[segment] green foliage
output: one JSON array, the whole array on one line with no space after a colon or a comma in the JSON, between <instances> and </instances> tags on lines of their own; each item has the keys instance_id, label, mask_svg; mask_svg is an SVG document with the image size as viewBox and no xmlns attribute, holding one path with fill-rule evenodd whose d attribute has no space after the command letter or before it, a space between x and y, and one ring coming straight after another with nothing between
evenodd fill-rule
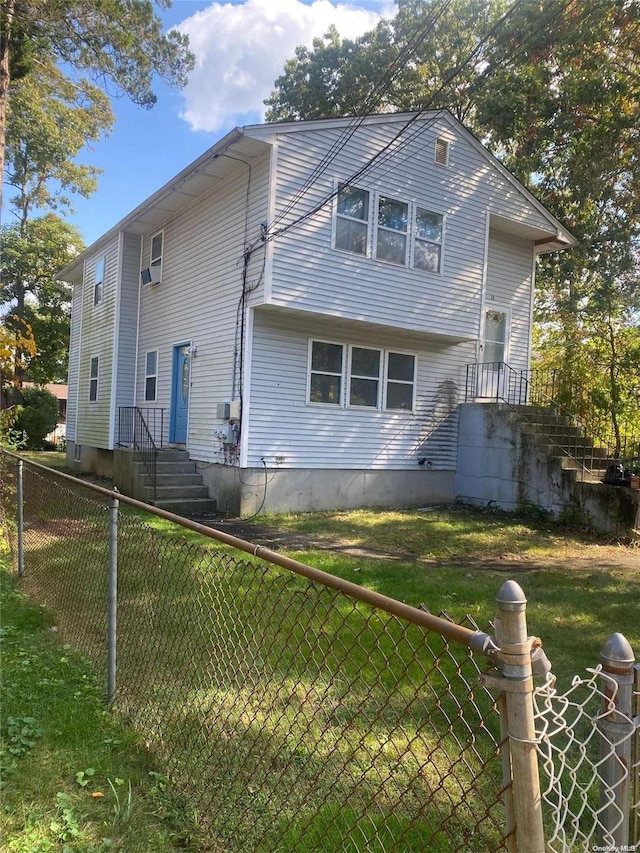
<instances>
[{"instance_id":1,"label":"green foliage","mask_svg":"<svg viewBox=\"0 0 640 853\"><path fill-rule=\"evenodd\" d=\"M30 220L22 228L18 224L3 228L0 250L0 305L11 306L11 312L3 315L2 322L9 331L13 329L21 307L22 323L27 323L35 343L35 351L28 360L23 358L22 378L41 384L66 380L69 338L71 289L66 283L53 280L54 273L70 262L83 247L83 242L77 229L52 213L41 218Z\"/></svg>"},{"instance_id":2,"label":"green foliage","mask_svg":"<svg viewBox=\"0 0 640 853\"><path fill-rule=\"evenodd\" d=\"M508 0L453 0L447 5L434 0L398 0L396 16L355 41L341 39L334 29L308 49L298 48L267 102L269 119L314 118L366 112L447 108L467 124L537 197L571 228L579 243L576 249L542 258L537 276L538 365L559 367L569 406L577 388L598 388L586 405L599 412L618 437L640 422L640 401L637 378L640 374L639 322L640 312L640 147L637 134L640 120L640 5L616 0L531 3ZM402 57L399 69L389 72Z\"/></svg>"},{"instance_id":3,"label":"green foliage","mask_svg":"<svg viewBox=\"0 0 640 853\"><path fill-rule=\"evenodd\" d=\"M26 435L26 447L30 449L38 449L42 447L45 436L55 428L59 417L59 406L56 397L45 388L23 388L23 395L24 403L15 422L15 431L23 431Z\"/></svg>"}]
</instances>

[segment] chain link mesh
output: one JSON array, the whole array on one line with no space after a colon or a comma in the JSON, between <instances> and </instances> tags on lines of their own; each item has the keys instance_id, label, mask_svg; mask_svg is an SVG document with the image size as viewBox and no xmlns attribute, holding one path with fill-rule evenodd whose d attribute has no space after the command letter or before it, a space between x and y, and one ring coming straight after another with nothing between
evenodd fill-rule
<instances>
[{"instance_id":1,"label":"chain link mesh","mask_svg":"<svg viewBox=\"0 0 640 853\"><path fill-rule=\"evenodd\" d=\"M155 761L204 816L215 850L260 851L492 851L506 850L499 716L492 695L478 683L479 665L472 652L436 634L286 570L163 522L163 531L153 529L157 519L120 510L118 532L117 711L141 732ZM108 503L24 465L25 589L52 612L63 640L76 646L104 673L107 653Z\"/></svg>"},{"instance_id":2,"label":"chain link mesh","mask_svg":"<svg viewBox=\"0 0 640 853\"><path fill-rule=\"evenodd\" d=\"M547 822L547 848L552 853L564 853L568 851L619 850L614 834L626 821L622 810L630 802L630 829L628 850L640 849L638 833L640 806L638 799L638 780L640 773L639 732L632 716L621 713L615 703L618 687L617 682L598 667L587 671L587 677L575 676L569 688L562 693L557 689L554 676L549 674L544 684L538 686L534 692L535 719L540 761L541 786ZM632 760L628 768L616 751L630 740ZM608 764L614 766L613 780L606 768ZM638 708L638 693L636 687L633 706Z\"/></svg>"}]
</instances>

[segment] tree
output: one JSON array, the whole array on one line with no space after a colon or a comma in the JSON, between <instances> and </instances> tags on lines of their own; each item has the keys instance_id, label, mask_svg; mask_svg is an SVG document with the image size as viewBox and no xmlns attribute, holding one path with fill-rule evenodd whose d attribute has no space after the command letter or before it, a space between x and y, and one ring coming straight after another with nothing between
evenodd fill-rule
<instances>
[{"instance_id":1,"label":"tree","mask_svg":"<svg viewBox=\"0 0 640 853\"><path fill-rule=\"evenodd\" d=\"M625 0L517 2L502 0L454 0L446 5L433 0L398 0L398 14L356 41L341 40L334 30L309 51L299 48L267 101L269 119L304 118L360 113L375 100L377 111L447 108L467 124L540 200L572 229L580 244L575 250L543 259L537 278L537 319L545 325L538 340L556 354L568 382L591 351L599 354L603 376L609 377L597 399L619 439L622 393L627 367L640 375L636 337L638 322L640 207L640 3ZM398 63L398 73L387 75L390 61ZM640 400L636 401L635 417L640 420Z\"/></svg>"},{"instance_id":2,"label":"tree","mask_svg":"<svg viewBox=\"0 0 640 853\"><path fill-rule=\"evenodd\" d=\"M16 431L25 433L26 437L25 446L29 449L37 450L42 448L46 435L52 431L58 422L60 415L58 400L53 394L44 388L30 388L23 389L23 404L17 416L14 426Z\"/></svg>"},{"instance_id":3,"label":"tree","mask_svg":"<svg viewBox=\"0 0 640 853\"><path fill-rule=\"evenodd\" d=\"M24 379L45 383L64 380L66 375L70 314L70 290L67 284L53 280L55 272L68 264L84 246L78 230L51 213L43 217L3 228L0 252L0 306L10 306L10 312L3 317L3 326L14 332L28 328L35 345L35 353L25 350L19 340L13 350L15 384L21 386Z\"/></svg>"},{"instance_id":4,"label":"tree","mask_svg":"<svg viewBox=\"0 0 640 853\"><path fill-rule=\"evenodd\" d=\"M153 76L157 75L169 85L183 86L194 59L188 48L188 37L176 31L163 32L161 19L155 14L153 0L3 0L0 9L0 173L4 170L4 132L7 108L11 91L12 74L25 78L35 66L62 64L101 83L104 88L113 85L115 91L127 94L136 104L149 108L157 101L152 89ZM171 0L154 0L159 9L170 8Z\"/></svg>"}]
</instances>

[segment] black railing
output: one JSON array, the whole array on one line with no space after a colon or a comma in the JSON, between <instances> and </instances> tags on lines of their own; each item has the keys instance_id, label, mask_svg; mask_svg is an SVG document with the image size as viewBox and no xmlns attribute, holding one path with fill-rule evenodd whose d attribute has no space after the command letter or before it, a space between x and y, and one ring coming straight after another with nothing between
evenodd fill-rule
<instances>
[{"instance_id":1,"label":"black railing","mask_svg":"<svg viewBox=\"0 0 640 853\"><path fill-rule=\"evenodd\" d=\"M503 402L514 407L525 406L542 407L548 412L533 414L521 409L520 415L553 446L578 463L582 472L600 476L612 462L635 467L640 456L640 435L621 430L615 431L603 423L602 417L592 416L582 417L577 415L557 400L562 390L559 384L559 371L552 369L528 370L516 370L502 362L467 364L465 396L465 402L473 400Z\"/></svg>"},{"instance_id":2,"label":"black railing","mask_svg":"<svg viewBox=\"0 0 640 853\"><path fill-rule=\"evenodd\" d=\"M119 412L118 445L133 448L143 465L145 472L149 478L153 497L151 502L155 504L157 492L157 463L158 449L163 447L164 431L164 410L156 408L120 407Z\"/></svg>"}]
</instances>

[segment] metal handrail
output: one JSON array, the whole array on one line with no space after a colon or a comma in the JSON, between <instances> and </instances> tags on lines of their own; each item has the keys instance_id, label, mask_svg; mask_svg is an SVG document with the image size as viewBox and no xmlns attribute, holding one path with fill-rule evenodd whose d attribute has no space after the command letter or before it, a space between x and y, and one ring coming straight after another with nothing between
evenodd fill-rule
<instances>
[{"instance_id":1,"label":"metal handrail","mask_svg":"<svg viewBox=\"0 0 640 853\"><path fill-rule=\"evenodd\" d=\"M157 496L157 466L158 448L154 434L158 436L157 427L157 419L160 425L158 442L162 448L164 429L164 409L142 409L138 407L119 407L119 444L132 446L136 452L151 483L152 495L152 503L155 503ZM153 425L153 435L147 420L147 416Z\"/></svg>"},{"instance_id":2,"label":"metal handrail","mask_svg":"<svg viewBox=\"0 0 640 853\"><path fill-rule=\"evenodd\" d=\"M514 408L518 406L540 406L554 410L556 421L546 429L521 411L520 415L552 444L578 463L583 470L591 474L602 472L602 464L610 460L618 461L635 457L640 453L640 435L607 433L596 421L583 420L556 399L559 388L558 373L555 369L543 370L517 370L503 362L467 364L465 401L472 399L493 399L497 402L503 402Z\"/></svg>"}]
</instances>

